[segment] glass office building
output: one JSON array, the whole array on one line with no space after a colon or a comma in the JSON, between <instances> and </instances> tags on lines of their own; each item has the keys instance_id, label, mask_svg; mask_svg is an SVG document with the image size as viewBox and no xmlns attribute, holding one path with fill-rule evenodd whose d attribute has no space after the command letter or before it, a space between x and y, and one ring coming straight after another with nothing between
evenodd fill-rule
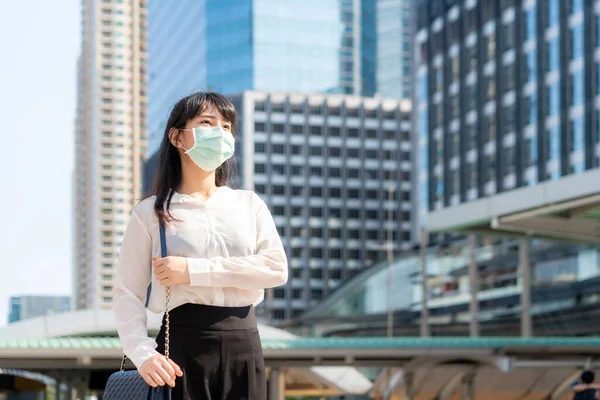
<instances>
[{"instance_id":1,"label":"glass office building","mask_svg":"<svg viewBox=\"0 0 600 400\"><path fill-rule=\"evenodd\" d=\"M68 296L12 296L9 300L9 311L8 322L10 323L36 317L43 316L49 313L59 313L66 312L71 310L71 298Z\"/></svg>"},{"instance_id":2,"label":"glass office building","mask_svg":"<svg viewBox=\"0 0 600 400\"><path fill-rule=\"evenodd\" d=\"M159 146L170 108L176 100L196 90L212 90L228 94L240 93L245 90L261 90L308 93L338 93L371 96L376 93L385 98L406 98L410 97L411 33L411 2L407 0L218 0L184 0L173 3L156 0L149 0L148 5L148 117L150 129L148 155L153 154Z\"/></svg>"},{"instance_id":3,"label":"glass office building","mask_svg":"<svg viewBox=\"0 0 600 400\"><path fill-rule=\"evenodd\" d=\"M577 0L523 0L465 1L433 0L416 2L417 20L415 50L416 83L415 116L420 142L421 187L420 196L428 211L435 211L506 191L564 177L598 167L600 163L600 107L598 83L600 71L600 2Z\"/></svg>"},{"instance_id":4,"label":"glass office building","mask_svg":"<svg viewBox=\"0 0 600 400\"><path fill-rule=\"evenodd\" d=\"M504 246L510 250L471 269L464 265L436 282L430 282L428 296L432 319L454 328L440 334L477 333L477 321L470 328L459 327L471 302L484 334L517 334L521 314L521 334L590 334L599 331L589 320L594 314L588 305L596 301L598 226L598 188L588 183L598 180L600 147L598 80L600 45L600 1L566 0L432 0L414 2L416 12L414 118L418 141L420 223L428 232L447 232L516 237L521 240L507 240ZM537 242L544 239L567 240L589 243L588 247L552 242ZM470 279L480 290L469 300ZM575 320L575 316L588 321L588 328Z\"/></svg>"}]
</instances>

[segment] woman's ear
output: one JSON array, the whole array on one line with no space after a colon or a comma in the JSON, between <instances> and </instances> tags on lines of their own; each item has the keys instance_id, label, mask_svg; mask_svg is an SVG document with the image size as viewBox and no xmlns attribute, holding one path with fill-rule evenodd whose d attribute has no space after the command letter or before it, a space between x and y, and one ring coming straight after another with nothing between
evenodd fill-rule
<instances>
[{"instance_id":1,"label":"woman's ear","mask_svg":"<svg viewBox=\"0 0 600 400\"><path fill-rule=\"evenodd\" d=\"M180 131L176 128L172 127L169 131L168 135L169 139L173 146L175 146L178 150L181 146Z\"/></svg>"}]
</instances>

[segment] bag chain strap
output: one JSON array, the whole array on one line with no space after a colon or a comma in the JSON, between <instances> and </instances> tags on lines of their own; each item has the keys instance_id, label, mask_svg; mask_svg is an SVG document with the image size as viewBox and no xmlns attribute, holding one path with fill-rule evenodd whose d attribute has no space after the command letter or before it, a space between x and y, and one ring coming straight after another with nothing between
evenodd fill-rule
<instances>
[{"instance_id":1,"label":"bag chain strap","mask_svg":"<svg viewBox=\"0 0 600 400\"><path fill-rule=\"evenodd\" d=\"M166 291L165 316L165 358L169 360L170 352L170 317L169 313L170 295L170 286L166 286ZM167 257L167 248L166 243L165 230L163 224L160 227L160 233L161 253L162 257ZM127 356L124 354L121 361L120 372L124 371Z\"/></svg>"},{"instance_id":2,"label":"bag chain strap","mask_svg":"<svg viewBox=\"0 0 600 400\"><path fill-rule=\"evenodd\" d=\"M170 320L169 313L170 291L170 287L166 287L166 297L165 320L165 357L169 360L170 352ZM125 364L126 364L127 356L123 355L119 372L124 372Z\"/></svg>"}]
</instances>

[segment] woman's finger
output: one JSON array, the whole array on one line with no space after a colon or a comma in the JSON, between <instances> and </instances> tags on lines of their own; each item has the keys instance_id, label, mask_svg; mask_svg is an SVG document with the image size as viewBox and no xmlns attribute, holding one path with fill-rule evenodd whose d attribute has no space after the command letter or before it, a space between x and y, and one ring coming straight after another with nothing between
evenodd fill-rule
<instances>
[{"instance_id":1,"label":"woman's finger","mask_svg":"<svg viewBox=\"0 0 600 400\"><path fill-rule=\"evenodd\" d=\"M169 361L165 356L162 360L162 365L165 370L169 375L172 379L175 379L176 372L175 370Z\"/></svg>"},{"instance_id":2,"label":"woman's finger","mask_svg":"<svg viewBox=\"0 0 600 400\"><path fill-rule=\"evenodd\" d=\"M151 375L155 382L160 386L164 386L165 384L165 380L162 375L162 368L159 369L154 371Z\"/></svg>"},{"instance_id":3,"label":"woman's finger","mask_svg":"<svg viewBox=\"0 0 600 400\"><path fill-rule=\"evenodd\" d=\"M146 383L152 387L157 387L158 385L152 377L153 376L149 373L145 374L144 373L143 377Z\"/></svg>"},{"instance_id":4,"label":"woman's finger","mask_svg":"<svg viewBox=\"0 0 600 400\"><path fill-rule=\"evenodd\" d=\"M161 361L161 365L159 365L157 369L163 382L163 386L166 382L169 386L173 387L175 383L174 380L174 376L168 373L163 366L162 362Z\"/></svg>"},{"instance_id":5,"label":"woman's finger","mask_svg":"<svg viewBox=\"0 0 600 400\"><path fill-rule=\"evenodd\" d=\"M169 359L168 360L169 364L173 367L177 376L183 376L183 372L182 370L173 360Z\"/></svg>"},{"instance_id":6,"label":"woman's finger","mask_svg":"<svg viewBox=\"0 0 600 400\"><path fill-rule=\"evenodd\" d=\"M156 276L159 281L162 280L167 279L169 275L165 272L167 271L162 271L158 273L156 273Z\"/></svg>"}]
</instances>

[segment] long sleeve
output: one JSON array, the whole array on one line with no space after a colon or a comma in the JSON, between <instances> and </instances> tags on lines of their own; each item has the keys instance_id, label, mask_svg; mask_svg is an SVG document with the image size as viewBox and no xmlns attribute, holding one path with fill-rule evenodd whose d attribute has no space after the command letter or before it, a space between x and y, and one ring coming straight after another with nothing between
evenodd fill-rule
<instances>
[{"instance_id":1,"label":"long sleeve","mask_svg":"<svg viewBox=\"0 0 600 400\"><path fill-rule=\"evenodd\" d=\"M288 274L288 266L286 254L272 216L265 203L260 198L256 197L256 238L257 242L255 254L241 257L187 258L191 286L233 287L243 289L263 289L282 285L287 282Z\"/></svg>"},{"instance_id":2,"label":"long sleeve","mask_svg":"<svg viewBox=\"0 0 600 400\"><path fill-rule=\"evenodd\" d=\"M135 210L129 221L122 243L116 272L113 293L113 308L119 336L125 353L138 368L150 356L159 353L155 350L157 346L155 341L147 335L147 316L145 306L147 290L152 274L152 239L139 214Z\"/></svg>"}]
</instances>

